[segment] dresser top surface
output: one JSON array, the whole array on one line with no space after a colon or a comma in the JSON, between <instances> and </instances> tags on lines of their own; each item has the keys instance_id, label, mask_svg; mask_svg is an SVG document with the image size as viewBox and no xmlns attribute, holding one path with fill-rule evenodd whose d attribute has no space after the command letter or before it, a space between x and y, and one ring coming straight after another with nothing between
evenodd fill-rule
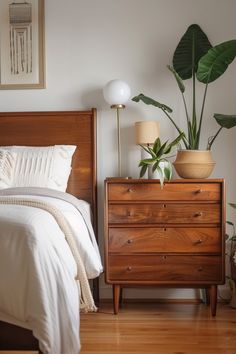
<instances>
[{"instance_id":1,"label":"dresser top surface","mask_svg":"<svg viewBox=\"0 0 236 354\"><path fill-rule=\"evenodd\" d=\"M105 180L105 182L110 183L142 183L142 184L149 183L159 183L159 180L157 179L147 179L127 178L111 177L107 177ZM208 179L184 179L181 178L177 179L173 179L169 181L165 181L164 183L223 183L226 181L222 178Z\"/></svg>"}]
</instances>

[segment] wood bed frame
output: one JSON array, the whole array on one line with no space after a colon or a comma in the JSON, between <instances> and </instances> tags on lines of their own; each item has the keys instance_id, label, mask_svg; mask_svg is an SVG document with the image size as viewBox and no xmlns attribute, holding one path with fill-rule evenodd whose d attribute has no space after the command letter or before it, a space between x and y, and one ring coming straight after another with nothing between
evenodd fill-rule
<instances>
[{"instance_id":1,"label":"wood bed frame","mask_svg":"<svg viewBox=\"0 0 236 354\"><path fill-rule=\"evenodd\" d=\"M86 200L91 204L95 234L97 234L97 214L96 171L96 109L82 111L60 111L38 112L10 112L0 113L0 146L20 145L35 146L44 146L65 144L77 146L72 163L72 171L69 179L67 191L77 197ZM31 331L0 321L0 350L39 350L38 342L33 336ZM93 290L95 301L99 301L98 279L93 280Z\"/></svg>"}]
</instances>

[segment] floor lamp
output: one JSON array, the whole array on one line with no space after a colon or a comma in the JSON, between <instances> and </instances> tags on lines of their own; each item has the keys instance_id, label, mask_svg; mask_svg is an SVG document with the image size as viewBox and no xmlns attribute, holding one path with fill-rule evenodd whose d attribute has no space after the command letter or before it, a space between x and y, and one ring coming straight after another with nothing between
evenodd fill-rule
<instances>
[{"instance_id":1,"label":"floor lamp","mask_svg":"<svg viewBox=\"0 0 236 354\"><path fill-rule=\"evenodd\" d=\"M127 83L123 81L118 79L114 79L114 80L109 81L105 86L103 90L103 95L106 102L110 104L111 109L116 109L117 127L117 133L118 163L118 177L121 177L121 147L120 126L120 113L119 115L120 109L125 109L125 104L128 100L130 97L130 88Z\"/></svg>"}]
</instances>

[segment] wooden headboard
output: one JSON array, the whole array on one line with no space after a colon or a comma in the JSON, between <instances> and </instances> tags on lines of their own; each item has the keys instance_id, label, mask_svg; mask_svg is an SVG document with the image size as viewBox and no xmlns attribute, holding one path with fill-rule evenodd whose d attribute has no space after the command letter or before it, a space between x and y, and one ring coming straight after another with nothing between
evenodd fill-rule
<instances>
[{"instance_id":1,"label":"wooden headboard","mask_svg":"<svg viewBox=\"0 0 236 354\"><path fill-rule=\"evenodd\" d=\"M60 111L38 112L8 112L0 113L0 146L13 145L42 146L61 144L77 145L77 149L73 157L72 166L72 170L69 181L67 191L79 198L88 201L91 205L94 212L96 209L96 109L82 111Z\"/></svg>"}]
</instances>

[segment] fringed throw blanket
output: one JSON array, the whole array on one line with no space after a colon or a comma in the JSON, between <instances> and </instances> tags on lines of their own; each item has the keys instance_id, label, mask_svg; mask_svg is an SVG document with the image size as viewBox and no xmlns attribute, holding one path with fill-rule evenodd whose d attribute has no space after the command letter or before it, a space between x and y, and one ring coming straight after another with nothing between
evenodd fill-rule
<instances>
[{"instance_id":1,"label":"fringed throw blanket","mask_svg":"<svg viewBox=\"0 0 236 354\"><path fill-rule=\"evenodd\" d=\"M48 212L53 216L60 228L64 234L67 242L73 255L76 262L77 268L77 276L76 280L79 282L81 289L81 293L80 300L81 310L86 311L96 311L97 309L94 303L86 273L83 263L81 259L79 251L74 238L73 233L68 222L60 210L59 210L53 205L47 202L42 201L34 199L9 197L0 196L0 204L10 204L27 206L42 209Z\"/></svg>"}]
</instances>

